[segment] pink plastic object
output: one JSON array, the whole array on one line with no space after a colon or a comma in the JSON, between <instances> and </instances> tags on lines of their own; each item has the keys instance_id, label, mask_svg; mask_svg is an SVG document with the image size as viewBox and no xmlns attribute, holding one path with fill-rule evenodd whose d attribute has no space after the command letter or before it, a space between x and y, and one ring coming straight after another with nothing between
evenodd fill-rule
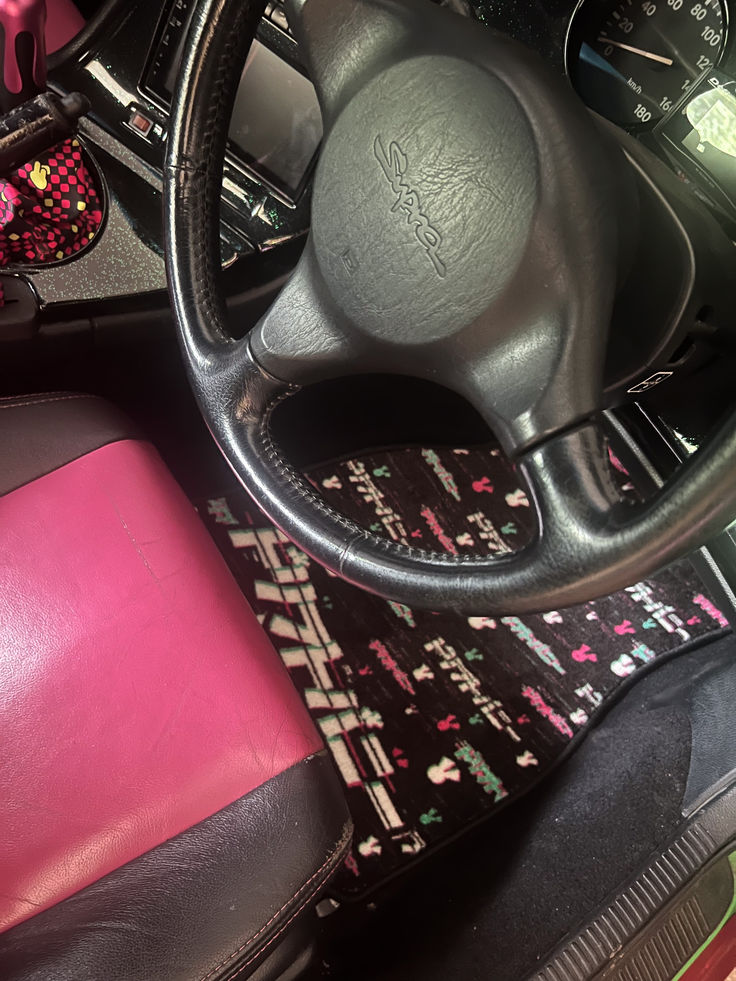
<instances>
[{"instance_id":1,"label":"pink plastic object","mask_svg":"<svg viewBox=\"0 0 736 981\"><path fill-rule=\"evenodd\" d=\"M46 47L45 42L46 0L0 0L0 27L2 34L2 73L0 79L0 110L6 112L37 94L46 87Z\"/></svg>"}]
</instances>

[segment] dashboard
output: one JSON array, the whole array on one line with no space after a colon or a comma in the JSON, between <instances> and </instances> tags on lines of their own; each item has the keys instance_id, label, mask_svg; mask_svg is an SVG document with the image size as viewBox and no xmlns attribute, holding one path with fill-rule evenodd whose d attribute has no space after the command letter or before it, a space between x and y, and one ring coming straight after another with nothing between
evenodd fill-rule
<instances>
[{"instance_id":1,"label":"dashboard","mask_svg":"<svg viewBox=\"0 0 736 981\"><path fill-rule=\"evenodd\" d=\"M732 13L728 0L581 0L573 4L560 0L538 0L521 4L498 4L490 0L482 0L471 7L475 17L533 47L568 77L583 101L594 111L635 136L666 161L676 173L713 210L732 237L736 237L736 38L729 29Z\"/></svg>"},{"instance_id":2,"label":"dashboard","mask_svg":"<svg viewBox=\"0 0 736 981\"><path fill-rule=\"evenodd\" d=\"M533 48L563 74L590 108L648 145L702 198L736 239L736 39L729 36L729 0L437 0L443 4ZM86 30L55 57L50 78L59 92L80 91L93 107L82 129L108 185L108 232L84 260L37 272L34 285L44 304L61 302L71 294L84 301L165 288L160 219L161 181L168 126L168 112L195 0L108 0ZM273 255L301 242L309 226L311 179L322 135L319 107L280 2L270 2L243 73L230 133L230 145L223 174L221 239L223 265L234 267L251 257Z\"/></svg>"},{"instance_id":3,"label":"dashboard","mask_svg":"<svg viewBox=\"0 0 736 981\"><path fill-rule=\"evenodd\" d=\"M284 57L284 51L278 54L259 39L252 46L242 73L229 133L230 143L229 162L239 164L241 174L249 174L288 204L294 205L298 202L314 162L322 137L322 123L320 109L314 88L306 77ZM143 81L142 89L166 114L170 108L187 33L194 10L194 3L181 0L163 20ZM282 8L272 4L269 16L279 15L282 31L291 38ZM149 121L139 113L130 124L143 134L150 127ZM284 38L282 48L290 42Z\"/></svg>"},{"instance_id":4,"label":"dashboard","mask_svg":"<svg viewBox=\"0 0 736 981\"><path fill-rule=\"evenodd\" d=\"M94 247L74 262L33 271L34 290L45 307L70 301L101 302L114 297L137 297L166 289L161 219L162 179L170 106L187 31L195 5L193 0L107 0L85 30L50 60L49 83L58 93L81 92L92 106L79 128L104 180L107 205L106 228ZM281 5L270 2L243 72L231 128L229 149L223 173L221 220L221 264L234 272L247 261L249 286L259 289L271 282L282 282L309 227L312 173L322 135L321 117L314 90L303 69Z\"/></svg>"}]
</instances>

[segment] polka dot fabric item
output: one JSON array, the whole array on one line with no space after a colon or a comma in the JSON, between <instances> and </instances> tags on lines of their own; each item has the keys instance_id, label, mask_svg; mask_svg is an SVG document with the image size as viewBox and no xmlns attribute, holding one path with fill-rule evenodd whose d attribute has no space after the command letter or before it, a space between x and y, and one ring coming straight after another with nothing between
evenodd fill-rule
<instances>
[{"instance_id":1,"label":"polka dot fabric item","mask_svg":"<svg viewBox=\"0 0 736 981\"><path fill-rule=\"evenodd\" d=\"M21 167L8 178L0 180L0 267L11 265L40 265L64 260L78 253L88 246L99 229L102 219L101 201L92 177L84 161L82 148L78 140L70 139Z\"/></svg>"}]
</instances>

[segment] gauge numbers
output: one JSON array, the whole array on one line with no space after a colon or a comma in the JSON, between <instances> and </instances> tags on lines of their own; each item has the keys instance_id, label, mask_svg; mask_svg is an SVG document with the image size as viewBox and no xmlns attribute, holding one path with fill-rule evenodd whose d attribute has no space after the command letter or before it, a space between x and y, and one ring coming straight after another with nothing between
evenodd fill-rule
<instances>
[{"instance_id":1,"label":"gauge numbers","mask_svg":"<svg viewBox=\"0 0 736 981\"><path fill-rule=\"evenodd\" d=\"M586 103L598 112L621 125L632 127L654 123L667 113L700 75L718 62L725 42L726 18L722 0L615 0L593 10L587 1L579 6L568 39L568 65L573 82Z\"/></svg>"}]
</instances>

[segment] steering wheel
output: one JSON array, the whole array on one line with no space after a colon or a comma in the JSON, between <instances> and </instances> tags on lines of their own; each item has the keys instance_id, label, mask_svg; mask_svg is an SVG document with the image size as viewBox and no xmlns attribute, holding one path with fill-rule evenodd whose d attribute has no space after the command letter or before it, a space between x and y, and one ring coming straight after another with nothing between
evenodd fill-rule
<instances>
[{"instance_id":1,"label":"steering wheel","mask_svg":"<svg viewBox=\"0 0 736 981\"><path fill-rule=\"evenodd\" d=\"M568 88L540 59L516 43L422 0L292 0L286 10L322 107L325 136L315 179L311 231L299 265L271 308L247 338L236 342L228 335L219 277L219 199L228 125L243 65L266 0L200 0L186 44L171 120L165 182L167 265L172 302L190 382L210 430L239 479L261 508L301 549L342 577L372 592L415 606L469 613L512 614L562 607L610 593L675 560L721 531L736 515L736 419L734 415L654 497L640 504L623 501L611 480L601 423L603 363L617 280L624 262L625 232L619 216L635 199L627 159ZM367 371L421 376L458 391L477 408L526 477L539 529L528 547L503 557L455 557L397 544L374 535L333 510L285 460L268 431L275 406L314 380Z\"/></svg>"}]
</instances>

